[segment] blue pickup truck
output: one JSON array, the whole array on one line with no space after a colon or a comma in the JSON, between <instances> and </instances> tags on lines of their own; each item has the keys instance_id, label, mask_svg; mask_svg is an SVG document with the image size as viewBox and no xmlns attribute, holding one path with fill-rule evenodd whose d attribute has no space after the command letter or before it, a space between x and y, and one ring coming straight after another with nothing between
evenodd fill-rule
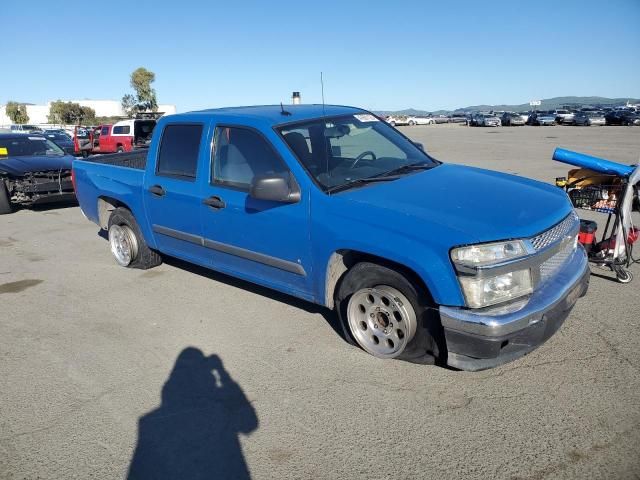
<instances>
[{"instance_id":1,"label":"blue pickup truck","mask_svg":"<svg viewBox=\"0 0 640 480\"><path fill-rule=\"evenodd\" d=\"M585 251L577 242L579 222L565 193L553 186L492 171L442 163L429 156L423 148L368 111L345 106L295 105L212 109L163 117L156 126L149 151L109 155L74 161L73 175L79 204L86 217L107 231L112 253L120 266L146 269L161 264L162 254L175 257L281 291L336 310L347 340L380 359L398 358L418 363L443 364L463 370L482 370L517 358L535 349L558 330L578 298L587 292L589 273Z\"/></svg>"}]
</instances>

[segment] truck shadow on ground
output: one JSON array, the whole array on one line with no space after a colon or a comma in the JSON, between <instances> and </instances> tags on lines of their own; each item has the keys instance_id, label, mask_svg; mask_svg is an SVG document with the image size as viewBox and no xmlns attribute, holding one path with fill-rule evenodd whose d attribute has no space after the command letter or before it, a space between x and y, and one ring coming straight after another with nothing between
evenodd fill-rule
<instances>
[{"instance_id":1,"label":"truck shadow on ground","mask_svg":"<svg viewBox=\"0 0 640 480\"><path fill-rule=\"evenodd\" d=\"M35 213L54 213L58 210L62 210L71 208L78 207L78 201L69 201L67 202L60 202L46 203L27 206L14 205L14 210L17 211L21 210L32 211Z\"/></svg>"},{"instance_id":2,"label":"truck shadow on ground","mask_svg":"<svg viewBox=\"0 0 640 480\"><path fill-rule=\"evenodd\" d=\"M287 304L313 314L320 314L337 335L346 343L350 343L335 311L280 292L209 269L167 255L163 255L163 262L170 266L181 269L200 276L257 294L270 299ZM97 233L98 236L108 241L108 235L107 231L103 229L99 229Z\"/></svg>"},{"instance_id":3,"label":"truck shadow on ground","mask_svg":"<svg viewBox=\"0 0 640 480\"><path fill-rule=\"evenodd\" d=\"M250 479L250 474L244 458L239 440L239 434L247 435L257 430L259 422L256 412L240 387L231 377L217 355L205 356L201 350L188 346L178 356L168 379L162 389L162 399L160 407L141 417L138 426L138 438L127 476L128 480L220 479Z\"/></svg>"},{"instance_id":4,"label":"truck shadow on ground","mask_svg":"<svg viewBox=\"0 0 640 480\"><path fill-rule=\"evenodd\" d=\"M163 255L163 262L169 265L207 278L216 281L254 293L273 300L287 304L313 314L320 314L339 337L346 342L349 343L345 336L345 333L335 312L319 305L255 284L212 270L171 257Z\"/></svg>"}]
</instances>

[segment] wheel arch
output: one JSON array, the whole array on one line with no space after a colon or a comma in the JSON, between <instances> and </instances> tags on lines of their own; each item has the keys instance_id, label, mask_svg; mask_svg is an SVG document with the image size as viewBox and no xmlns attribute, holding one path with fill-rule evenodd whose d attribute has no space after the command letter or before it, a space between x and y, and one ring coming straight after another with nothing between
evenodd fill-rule
<instances>
[{"instance_id":1,"label":"wheel arch","mask_svg":"<svg viewBox=\"0 0 640 480\"><path fill-rule=\"evenodd\" d=\"M324 299L324 305L332 310L335 305L334 298L341 281L348 270L358 263L365 261L390 268L402 274L417 287L420 291L426 295L429 301L433 303L433 298L431 290L423 278L412 268L402 263L383 257L366 252L352 249L340 249L333 252L329 258L325 272Z\"/></svg>"},{"instance_id":2,"label":"wheel arch","mask_svg":"<svg viewBox=\"0 0 640 480\"><path fill-rule=\"evenodd\" d=\"M99 225L102 229L107 230L108 226L109 218L112 212L117 208L122 207L127 209L133 213L131 209L128 205L121 201L112 197L106 196L99 196L98 199L97 211L98 215L98 219Z\"/></svg>"}]
</instances>

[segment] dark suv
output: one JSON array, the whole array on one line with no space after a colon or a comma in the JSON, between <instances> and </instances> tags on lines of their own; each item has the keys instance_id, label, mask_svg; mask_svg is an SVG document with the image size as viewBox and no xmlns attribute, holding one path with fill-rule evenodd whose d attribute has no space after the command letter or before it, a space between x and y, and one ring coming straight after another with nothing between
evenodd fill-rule
<instances>
[{"instance_id":1,"label":"dark suv","mask_svg":"<svg viewBox=\"0 0 640 480\"><path fill-rule=\"evenodd\" d=\"M606 125L640 125L640 115L632 111L628 110L617 110L608 112L605 116Z\"/></svg>"}]
</instances>

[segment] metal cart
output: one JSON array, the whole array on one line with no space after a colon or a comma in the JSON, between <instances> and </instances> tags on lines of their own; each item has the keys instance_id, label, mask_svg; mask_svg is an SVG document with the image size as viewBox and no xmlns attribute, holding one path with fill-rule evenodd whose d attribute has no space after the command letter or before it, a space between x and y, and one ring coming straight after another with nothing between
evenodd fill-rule
<instances>
[{"instance_id":1,"label":"metal cart","mask_svg":"<svg viewBox=\"0 0 640 480\"><path fill-rule=\"evenodd\" d=\"M576 166L581 169L572 171L573 178L560 177L556 179L556 185L565 189L575 208L603 213L607 215L606 225L599 242L595 238L595 222L581 220L581 233L579 239L587 251L591 262L599 266L612 269L620 283L630 283L634 277L629 270L630 265L638 261L633 256L633 245L640 235L640 230L633 225L632 214L634 209L640 210L638 198L638 184L640 180L640 166L630 166L558 148L553 155L554 160Z\"/></svg>"}]
</instances>

